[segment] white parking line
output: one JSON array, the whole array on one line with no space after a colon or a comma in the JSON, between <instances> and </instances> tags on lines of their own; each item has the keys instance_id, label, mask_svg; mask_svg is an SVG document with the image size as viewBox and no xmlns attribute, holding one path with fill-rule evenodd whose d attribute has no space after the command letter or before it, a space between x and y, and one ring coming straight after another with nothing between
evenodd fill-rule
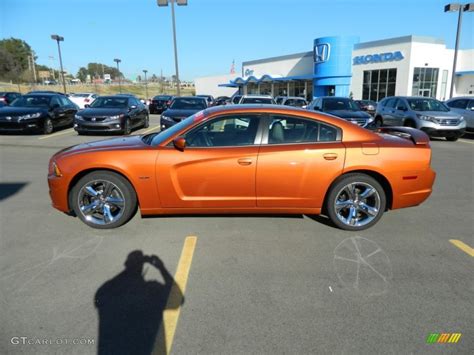
<instances>
[{"instance_id":1,"label":"white parking line","mask_svg":"<svg viewBox=\"0 0 474 355\"><path fill-rule=\"evenodd\" d=\"M72 128L69 129L64 131L62 131L49 135L38 138L40 140L42 140L59 136L75 132L76 131Z\"/></svg>"},{"instance_id":2,"label":"white parking line","mask_svg":"<svg viewBox=\"0 0 474 355\"><path fill-rule=\"evenodd\" d=\"M145 134L157 129L160 128L160 125L153 127L146 130L142 132L141 133L141 134Z\"/></svg>"},{"instance_id":3,"label":"white parking line","mask_svg":"<svg viewBox=\"0 0 474 355\"><path fill-rule=\"evenodd\" d=\"M463 139L461 139L458 141L465 143L474 144L474 141L467 140Z\"/></svg>"}]
</instances>

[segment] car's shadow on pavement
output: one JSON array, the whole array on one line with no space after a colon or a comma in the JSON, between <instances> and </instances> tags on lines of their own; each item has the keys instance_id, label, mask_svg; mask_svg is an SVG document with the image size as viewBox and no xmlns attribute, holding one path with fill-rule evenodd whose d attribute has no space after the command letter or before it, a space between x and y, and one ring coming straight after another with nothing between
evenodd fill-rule
<instances>
[{"instance_id":1,"label":"car's shadow on pavement","mask_svg":"<svg viewBox=\"0 0 474 355\"><path fill-rule=\"evenodd\" d=\"M135 250L129 254L124 264L125 269L117 275L103 284L95 294L94 302L99 316L98 354L166 354L166 347L163 321L163 312L167 309L177 309L184 301L184 296L161 260L155 255L147 256L140 250ZM147 269L143 267L147 263L156 268L162 275L164 283L155 280L149 281L144 279ZM173 298L168 301L168 296L173 287Z\"/></svg>"},{"instance_id":2,"label":"car's shadow on pavement","mask_svg":"<svg viewBox=\"0 0 474 355\"><path fill-rule=\"evenodd\" d=\"M26 182L23 182L19 183L0 183L0 201L1 201L10 197L21 191L28 183Z\"/></svg>"}]
</instances>

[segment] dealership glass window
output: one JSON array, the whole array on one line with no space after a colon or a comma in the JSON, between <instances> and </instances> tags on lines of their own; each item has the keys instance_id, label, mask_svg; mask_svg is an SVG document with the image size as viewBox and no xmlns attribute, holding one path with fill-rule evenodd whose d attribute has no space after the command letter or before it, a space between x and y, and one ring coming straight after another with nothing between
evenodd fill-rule
<instances>
[{"instance_id":1,"label":"dealership glass window","mask_svg":"<svg viewBox=\"0 0 474 355\"><path fill-rule=\"evenodd\" d=\"M274 95L277 96L287 96L287 83L285 82L275 82L274 85Z\"/></svg>"},{"instance_id":2,"label":"dealership glass window","mask_svg":"<svg viewBox=\"0 0 474 355\"><path fill-rule=\"evenodd\" d=\"M264 95L271 95L271 83L267 82L262 82L261 84L260 82L260 87L259 94Z\"/></svg>"},{"instance_id":3,"label":"dealership glass window","mask_svg":"<svg viewBox=\"0 0 474 355\"><path fill-rule=\"evenodd\" d=\"M388 69L385 69L366 71L363 72L363 82L362 99L366 100L370 100L379 101L385 97L395 95L396 80L397 72L397 68L392 68Z\"/></svg>"},{"instance_id":4,"label":"dealership glass window","mask_svg":"<svg viewBox=\"0 0 474 355\"><path fill-rule=\"evenodd\" d=\"M247 84L247 94L258 94L258 85L255 83L251 83L251 82Z\"/></svg>"},{"instance_id":5,"label":"dealership glass window","mask_svg":"<svg viewBox=\"0 0 474 355\"><path fill-rule=\"evenodd\" d=\"M304 81L296 81L294 85L294 96L303 97L305 97L305 85Z\"/></svg>"},{"instance_id":6,"label":"dealership glass window","mask_svg":"<svg viewBox=\"0 0 474 355\"><path fill-rule=\"evenodd\" d=\"M412 89L412 95L417 96L436 97L437 89L438 76L439 70L438 68L420 67L415 67L414 69Z\"/></svg>"},{"instance_id":7,"label":"dealership glass window","mask_svg":"<svg viewBox=\"0 0 474 355\"><path fill-rule=\"evenodd\" d=\"M445 100L446 96L447 80L448 78L448 70L443 70L442 74L441 89L441 99L444 100Z\"/></svg>"}]
</instances>

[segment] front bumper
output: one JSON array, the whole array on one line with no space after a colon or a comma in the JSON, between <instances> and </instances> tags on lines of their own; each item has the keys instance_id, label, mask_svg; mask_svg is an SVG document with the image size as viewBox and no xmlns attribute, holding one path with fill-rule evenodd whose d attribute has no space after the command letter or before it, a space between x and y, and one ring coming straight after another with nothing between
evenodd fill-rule
<instances>
[{"instance_id":1,"label":"front bumper","mask_svg":"<svg viewBox=\"0 0 474 355\"><path fill-rule=\"evenodd\" d=\"M0 124L0 131L5 132L19 132L35 130L42 128L42 124L38 121L33 121L11 122L1 121Z\"/></svg>"},{"instance_id":2,"label":"front bumper","mask_svg":"<svg viewBox=\"0 0 474 355\"><path fill-rule=\"evenodd\" d=\"M66 213L70 212L69 205L67 197L68 196L67 185L64 180L64 177L57 177L53 175L48 175L48 182L49 192L53 207L61 211Z\"/></svg>"},{"instance_id":3,"label":"front bumper","mask_svg":"<svg viewBox=\"0 0 474 355\"><path fill-rule=\"evenodd\" d=\"M120 121L102 122L79 121L76 120L74 124L74 129L79 132L118 132L123 130L123 126Z\"/></svg>"},{"instance_id":4,"label":"front bumper","mask_svg":"<svg viewBox=\"0 0 474 355\"><path fill-rule=\"evenodd\" d=\"M454 137L458 138L464 135L465 131L466 131L465 128L459 129L461 128L453 129L447 129L447 127L443 127L442 129L427 127L421 127L420 129L426 133L431 137Z\"/></svg>"}]
</instances>

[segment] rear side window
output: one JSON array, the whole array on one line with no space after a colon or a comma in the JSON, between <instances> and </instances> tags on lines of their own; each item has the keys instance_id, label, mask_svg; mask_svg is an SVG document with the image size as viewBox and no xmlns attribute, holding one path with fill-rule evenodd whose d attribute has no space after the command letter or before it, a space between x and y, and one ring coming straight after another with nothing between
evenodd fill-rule
<instances>
[{"instance_id":1,"label":"rear side window","mask_svg":"<svg viewBox=\"0 0 474 355\"><path fill-rule=\"evenodd\" d=\"M318 121L288 116L276 115L271 117L270 124L268 128L268 144L286 144L320 142L329 142L338 140L338 129L334 127Z\"/></svg>"},{"instance_id":2,"label":"rear side window","mask_svg":"<svg viewBox=\"0 0 474 355\"><path fill-rule=\"evenodd\" d=\"M394 108L395 106L395 104L397 100L396 98L390 98L390 100L389 98L386 102L385 101L383 106L390 108Z\"/></svg>"}]
</instances>

